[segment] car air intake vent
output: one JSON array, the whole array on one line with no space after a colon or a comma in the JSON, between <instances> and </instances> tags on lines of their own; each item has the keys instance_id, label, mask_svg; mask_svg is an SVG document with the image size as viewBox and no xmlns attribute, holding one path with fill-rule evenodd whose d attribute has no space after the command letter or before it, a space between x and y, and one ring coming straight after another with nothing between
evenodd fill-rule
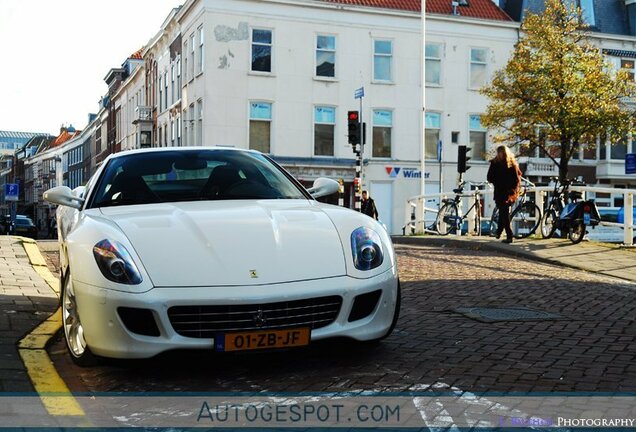
<instances>
[{"instance_id":1,"label":"car air intake vent","mask_svg":"<svg viewBox=\"0 0 636 432\"><path fill-rule=\"evenodd\" d=\"M119 307L117 310L122 321L128 330L134 333L141 335L157 337L161 336L153 314L151 310L139 308Z\"/></svg>"},{"instance_id":2,"label":"car air intake vent","mask_svg":"<svg viewBox=\"0 0 636 432\"><path fill-rule=\"evenodd\" d=\"M327 326L336 320L342 304L342 299L339 295L309 299L271 303L240 305L175 306L168 309L168 316L175 331L182 336L197 338L212 338L220 332L273 329L296 327L308 327L312 330Z\"/></svg>"}]
</instances>

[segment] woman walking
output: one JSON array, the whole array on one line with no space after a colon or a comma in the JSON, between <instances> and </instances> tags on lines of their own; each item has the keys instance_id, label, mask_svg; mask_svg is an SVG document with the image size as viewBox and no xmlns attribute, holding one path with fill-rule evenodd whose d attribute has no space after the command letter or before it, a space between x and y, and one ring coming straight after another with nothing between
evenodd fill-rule
<instances>
[{"instance_id":1,"label":"woman walking","mask_svg":"<svg viewBox=\"0 0 636 432\"><path fill-rule=\"evenodd\" d=\"M518 197L521 180L521 172L514 156L507 146L502 145L497 148L497 155L491 160L487 176L487 180L494 185L494 199L499 212L498 230L495 237L499 238L505 229L506 239L502 241L505 243L512 243L513 235L510 223L510 207Z\"/></svg>"}]
</instances>

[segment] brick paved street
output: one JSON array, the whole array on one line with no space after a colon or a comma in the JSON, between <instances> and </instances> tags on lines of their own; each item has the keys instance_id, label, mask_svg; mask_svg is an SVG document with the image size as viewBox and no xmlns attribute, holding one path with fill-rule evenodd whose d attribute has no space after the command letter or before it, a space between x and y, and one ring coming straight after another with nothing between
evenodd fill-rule
<instances>
[{"instance_id":1,"label":"brick paved street","mask_svg":"<svg viewBox=\"0 0 636 432\"><path fill-rule=\"evenodd\" d=\"M58 302L56 294L36 272L31 265L24 248L16 237L0 236L0 387L0 391L7 392L26 392L33 391L33 387L29 378L26 374L22 361L19 356L16 343L56 309Z\"/></svg>"},{"instance_id":2,"label":"brick paved street","mask_svg":"<svg viewBox=\"0 0 636 432\"><path fill-rule=\"evenodd\" d=\"M328 341L295 351L222 355L206 352L174 352L150 360L107 363L94 369L81 369L71 364L62 342L58 341L50 350L60 373L73 391L339 391L382 390L386 391L423 390L435 382L441 390L446 385L473 391L624 391L636 392L636 285L583 272L525 260L483 250L434 247L397 246L403 293L402 313L395 333L378 346L363 346L346 341ZM452 312L457 307L525 307L561 314L565 319L550 321L483 323Z\"/></svg>"}]
</instances>

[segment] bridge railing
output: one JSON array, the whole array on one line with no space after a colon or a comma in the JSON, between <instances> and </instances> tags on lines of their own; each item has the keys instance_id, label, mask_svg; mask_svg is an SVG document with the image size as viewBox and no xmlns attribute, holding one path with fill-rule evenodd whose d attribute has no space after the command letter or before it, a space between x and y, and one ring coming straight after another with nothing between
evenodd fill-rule
<instances>
[{"instance_id":1,"label":"bridge railing","mask_svg":"<svg viewBox=\"0 0 636 432\"><path fill-rule=\"evenodd\" d=\"M455 197L454 192L447 192L414 196L408 199L405 205L405 222L403 229L404 234L423 233L435 233L434 223L436 215L439 209L439 205L444 199ZM623 195L624 211L624 219L623 223L601 221L601 225L623 228L623 244L627 246L634 246L634 197L636 193L636 189L621 189L604 187L571 185L568 190L582 192L584 200L589 192L616 195ZM529 187L525 190L543 212L547 195L553 191L553 186L540 186L538 187ZM462 199L461 213L471 207L475 198L471 191L467 191L467 199ZM490 199L490 205L483 205L482 219L489 220L495 207ZM479 191L482 198L493 194L492 187ZM468 217L468 233L473 232L474 218ZM456 234L461 236L461 230Z\"/></svg>"}]
</instances>

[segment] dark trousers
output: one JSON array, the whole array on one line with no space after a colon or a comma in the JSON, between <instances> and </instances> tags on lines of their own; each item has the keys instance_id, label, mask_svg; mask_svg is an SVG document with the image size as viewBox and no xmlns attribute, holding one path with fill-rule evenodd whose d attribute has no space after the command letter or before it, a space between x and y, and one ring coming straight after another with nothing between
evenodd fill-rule
<instances>
[{"instance_id":1,"label":"dark trousers","mask_svg":"<svg viewBox=\"0 0 636 432\"><path fill-rule=\"evenodd\" d=\"M499 211L498 229L500 233L505 230L506 235L507 239L512 239L513 235L512 230L510 224L510 211L511 205L504 202L497 202L496 204Z\"/></svg>"}]
</instances>

